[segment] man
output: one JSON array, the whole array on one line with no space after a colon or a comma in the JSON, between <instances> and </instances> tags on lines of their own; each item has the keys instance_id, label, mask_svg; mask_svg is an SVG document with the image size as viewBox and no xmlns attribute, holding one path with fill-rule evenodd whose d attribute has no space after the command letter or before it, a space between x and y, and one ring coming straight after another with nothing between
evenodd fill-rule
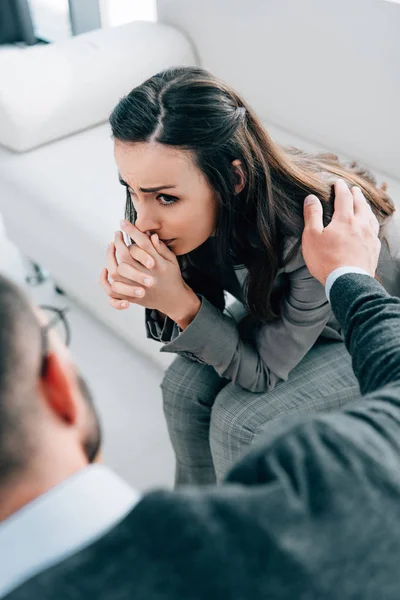
<instances>
[{"instance_id":1,"label":"man","mask_svg":"<svg viewBox=\"0 0 400 600\"><path fill-rule=\"evenodd\" d=\"M349 190L342 180L336 184L335 214L327 229L322 226L322 208L315 196L306 199L303 254L312 274L325 284L334 312L342 325L364 399L339 413L314 417L286 418L278 422L274 436L260 441L232 471L223 487L150 492L141 499L103 466L89 464L97 454L99 433L87 392L65 350L49 331L49 346L41 363L41 327L22 295L2 280L0 302L3 323L0 342L2 358L0 436L0 594L9 600L40 599L180 599L214 598L251 599L398 599L400 586L398 563L400 552L400 299L390 297L374 277L380 247L377 222L359 189Z\"/></svg>"}]
</instances>

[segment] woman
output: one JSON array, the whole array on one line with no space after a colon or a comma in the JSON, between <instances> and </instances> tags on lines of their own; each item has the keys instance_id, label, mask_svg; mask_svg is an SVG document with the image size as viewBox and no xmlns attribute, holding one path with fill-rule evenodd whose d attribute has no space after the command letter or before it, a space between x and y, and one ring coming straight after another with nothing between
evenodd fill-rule
<instances>
[{"instance_id":1,"label":"woman","mask_svg":"<svg viewBox=\"0 0 400 600\"><path fill-rule=\"evenodd\" d=\"M121 183L127 188L126 221L120 226L133 242L129 250L120 231L109 248L101 281L114 309L126 309L131 301L145 307L148 336L165 344L162 350L179 354L165 375L162 386L164 409L177 463L176 483L209 484L222 477L234 460L262 429L276 430L275 418L292 412L332 410L358 397L359 391L337 322L332 314L323 287L309 274L301 253L304 197L313 192L323 201L326 225L333 212L333 183L339 176L352 185L359 185L382 226L395 209L384 188L378 188L372 176L354 165L342 166L335 155L312 155L293 149L284 150L273 142L251 109L234 90L201 68L173 68L153 76L120 101L110 117ZM226 290L247 308L238 312L237 305L224 312Z\"/></svg>"}]
</instances>

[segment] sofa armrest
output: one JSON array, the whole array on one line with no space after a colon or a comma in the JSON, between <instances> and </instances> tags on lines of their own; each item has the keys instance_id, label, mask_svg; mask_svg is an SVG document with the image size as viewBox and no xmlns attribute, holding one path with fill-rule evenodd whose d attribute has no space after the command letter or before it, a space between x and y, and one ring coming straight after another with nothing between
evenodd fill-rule
<instances>
[{"instance_id":1,"label":"sofa armrest","mask_svg":"<svg viewBox=\"0 0 400 600\"><path fill-rule=\"evenodd\" d=\"M22 152L106 121L110 113L121 97L150 76L171 66L196 64L195 54L189 40L177 29L163 24L137 21L120 27L97 30L53 44L36 46L11 52L0 53L0 144L14 151Z\"/></svg>"}]
</instances>

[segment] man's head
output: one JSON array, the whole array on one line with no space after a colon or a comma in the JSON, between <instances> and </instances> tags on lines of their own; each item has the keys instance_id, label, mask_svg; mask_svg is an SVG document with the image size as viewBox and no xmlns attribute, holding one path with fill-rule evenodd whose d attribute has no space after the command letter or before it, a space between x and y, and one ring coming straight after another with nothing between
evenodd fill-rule
<instances>
[{"instance_id":1,"label":"man's head","mask_svg":"<svg viewBox=\"0 0 400 600\"><path fill-rule=\"evenodd\" d=\"M0 275L0 503L23 483L25 498L15 498L7 503L12 507L19 507L36 495L51 487L97 458L100 446L100 428L88 387L74 365L66 348L53 329L46 327L46 316L38 309L34 309L21 291L10 281ZM8 515L0 507L0 520ZM29 490L29 483L32 479L36 491Z\"/></svg>"}]
</instances>

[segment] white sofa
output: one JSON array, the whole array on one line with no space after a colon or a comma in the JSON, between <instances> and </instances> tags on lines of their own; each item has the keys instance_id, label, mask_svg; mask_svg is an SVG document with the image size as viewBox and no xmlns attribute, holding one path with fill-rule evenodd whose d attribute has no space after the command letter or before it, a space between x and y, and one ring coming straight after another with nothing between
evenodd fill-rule
<instances>
[{"instance_id":1,"label":"white sofa","mask_svg":"<svg viewBox=\"0 0 400 600\"><path fill-rule=\"evenodd\" d=\"M180 64L202 64L235 86L255 108L276 141L312 150L327 149L349 158L360 160L388 181L393 198L400 198L399 108L400 104L400 54L399 49L400 5L380 0L338 0L328 3L317 0L192 0L158 0L158 23L133 23L120 28L100 30L57 44L0 55L0 161L0 208L10 237L26 256L46 267L59 285L135 347L164 367L172 358L158 352L158 345L144 337L143 309L133 306L127 312L115 312L110 308L98 283L99 272L104 263L105 249L123 215L124 193L118 183L107 119L109 113L120 97L147 77L168 66Z\"/></svg>"}]
</instances>

